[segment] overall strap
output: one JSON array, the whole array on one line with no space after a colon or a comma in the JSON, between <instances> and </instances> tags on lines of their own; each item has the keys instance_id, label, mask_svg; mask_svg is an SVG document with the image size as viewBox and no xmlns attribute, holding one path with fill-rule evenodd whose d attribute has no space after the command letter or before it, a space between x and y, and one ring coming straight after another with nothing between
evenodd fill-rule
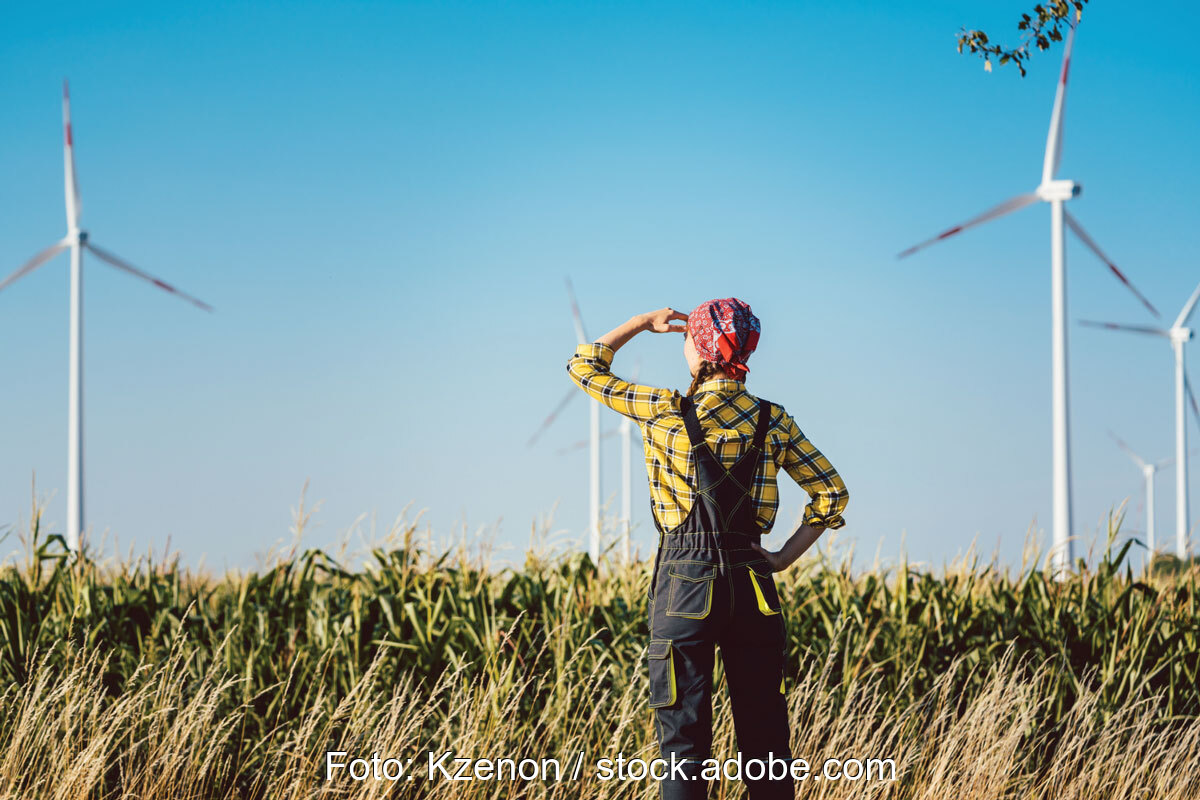
<instances>
[{"instance_id":1,"label":"overall strap","mask_svg":"<svg viewBox=\"0 0 1200 800\"><path fill-rule=\"evenodd\" d=\"M753 443L739 457L735 464L727 469L715 456L705 440L696 411L696 404L692 398L682 397L680 403L680 410L692 447L696 472L693 488L696 494L694 503L682 522L670 531L661 531L660 544L669 542L677 534L692 536L698 533L711 534L739 534L754 538L761 535L753 500L755 479L762 457L770 416L770 402L759 399L759 415L755 428Z\"/></svg>"},{"instance_id":2,"label":"overall strap","mask_svg":"<svg viewBox=\"0 0 1200 800\"><path fill-rule=\"evenodd\" d=\"M763 450L765 443L766 435L770 425L771 409L770 401L760 398L758 402L759 406L759 413L753 440L753 444L759 451Z\"/></svg>"},{"instance_id":3,"label":"overall strap","mask_svg":"<svg viewBox=\"0 0 1200 800\"><path fill-rule=\"evenodd\" d=\"M689 397L683 396L680 402L682 412L682 416L688 435L691 444L693 448L698 448L706 444L703 433L696 414L694 401Z\"/></svg>"}]
</instances>

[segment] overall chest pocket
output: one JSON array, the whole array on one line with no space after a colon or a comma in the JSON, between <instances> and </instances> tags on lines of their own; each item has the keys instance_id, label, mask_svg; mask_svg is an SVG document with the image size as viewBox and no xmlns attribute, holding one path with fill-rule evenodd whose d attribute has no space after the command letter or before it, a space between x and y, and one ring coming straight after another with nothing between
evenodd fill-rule
<instances>
[{"instance_id":1,"label":"overall chest pocket","mask_svg":"<svg viewBox=\"0 0 1200 800\"><path fill-rule=\"evenodd\" d=\"M685 562L668 562L666 566L670 585L666 610L667 616L695 619L705 619L711 611L714 587L713 582L716 576L714 564Z\"/></svg>"}]
</instances>

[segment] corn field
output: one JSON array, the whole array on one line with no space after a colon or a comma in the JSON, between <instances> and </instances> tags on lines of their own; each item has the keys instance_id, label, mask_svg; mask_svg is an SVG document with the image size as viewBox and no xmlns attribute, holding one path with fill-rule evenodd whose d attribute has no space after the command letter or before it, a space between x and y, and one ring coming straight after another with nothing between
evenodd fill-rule
<instances>
[{"instance_id":1,"label":"corn field","mask_svg":"<svg viewBox=\"0 0 1200 800\"><path fill-rule=\"evenodd\" d=\"M556 758L656 757L644 667L650 562L593 564L585 555L528 553L521 567L498 568L460 551L430 552L407 526L355 568L319 549L296 553L254 571L212 576L167 558L105 563L68 555L59 536L44 536L35 513L22 562L0 569L0 798L284 798L288 797L519 798L657 797L654 781L549 780L452 782L326 780L327 751L406 757L448 750L477 757ZM1116 549L1116 521L1106 551L1067 580L1057 581L1031 561L1015 572L970 558L935 572L906 564L857 572L827 555L811 555L777 579L789 635L788 693L795 754L814 762L826 756L893 758L895 781L807 783L800 796L916 798L1200 797L1200 569L1167 560L1150 575L1129 566L1129 543ZM736 750L718 665L715 754ZM714 797L741 797L737 783L717 783Z\"/></svg>"}]
</instances>

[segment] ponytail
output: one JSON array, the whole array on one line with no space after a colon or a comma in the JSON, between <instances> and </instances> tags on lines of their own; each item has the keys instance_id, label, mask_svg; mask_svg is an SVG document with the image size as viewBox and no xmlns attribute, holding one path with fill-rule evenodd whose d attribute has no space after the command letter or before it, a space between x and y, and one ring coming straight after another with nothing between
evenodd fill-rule
<instances>
[{"instance_id":1,"label":"ponytail","mask_svg":"<svg viewBox=\"0 0 1200 800\"><path fill-rule=\"evenodd\" d=\"M701 384L710 378L725 374L725 372L720 366L713 362L707 361L702 361L701 365L696 374L686 394L689 397L693 396Z\"/></svg>"}]
</instances>

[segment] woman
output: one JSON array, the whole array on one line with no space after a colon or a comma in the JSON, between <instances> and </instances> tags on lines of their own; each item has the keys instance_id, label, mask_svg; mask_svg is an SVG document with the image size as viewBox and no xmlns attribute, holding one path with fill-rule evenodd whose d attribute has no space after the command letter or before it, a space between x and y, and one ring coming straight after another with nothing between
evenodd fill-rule
<instances>
[{"instance_id":1,"label":"woman","mask_svg":"<svg viewBox=\"0 0 1200 800\"><path fill-rule=\"evenodd\" d=\"M714 645L720 645L742 760L782 758L781 771L790 759L788 718L784 693L785 628L772 573L787 568L809 548L825 528L841 528L848 494L839 474L805 437L783 408L746 392L747 358L757 345L761 325L746 303L732 298L706 302L686 315L669 308L639 315L591 343L579 345L567 366L572 379L592 397L638 423L644 438L653 517L660 534L650 593L649 693L662 757L684 766L660 784L665 800L704 798L708 792L701 761L711 756L711 703ZM684 333L684 354L693 380L685 397L674 391L626 382L609 372L614 353L639 332ZM803 523L777 552L762 548L759 539L772 528L778 505L777 470L784 469L810 496ZM794 797L791 775L781 780L747 780L752 800Z\"/></svg>"}]
</instances>

